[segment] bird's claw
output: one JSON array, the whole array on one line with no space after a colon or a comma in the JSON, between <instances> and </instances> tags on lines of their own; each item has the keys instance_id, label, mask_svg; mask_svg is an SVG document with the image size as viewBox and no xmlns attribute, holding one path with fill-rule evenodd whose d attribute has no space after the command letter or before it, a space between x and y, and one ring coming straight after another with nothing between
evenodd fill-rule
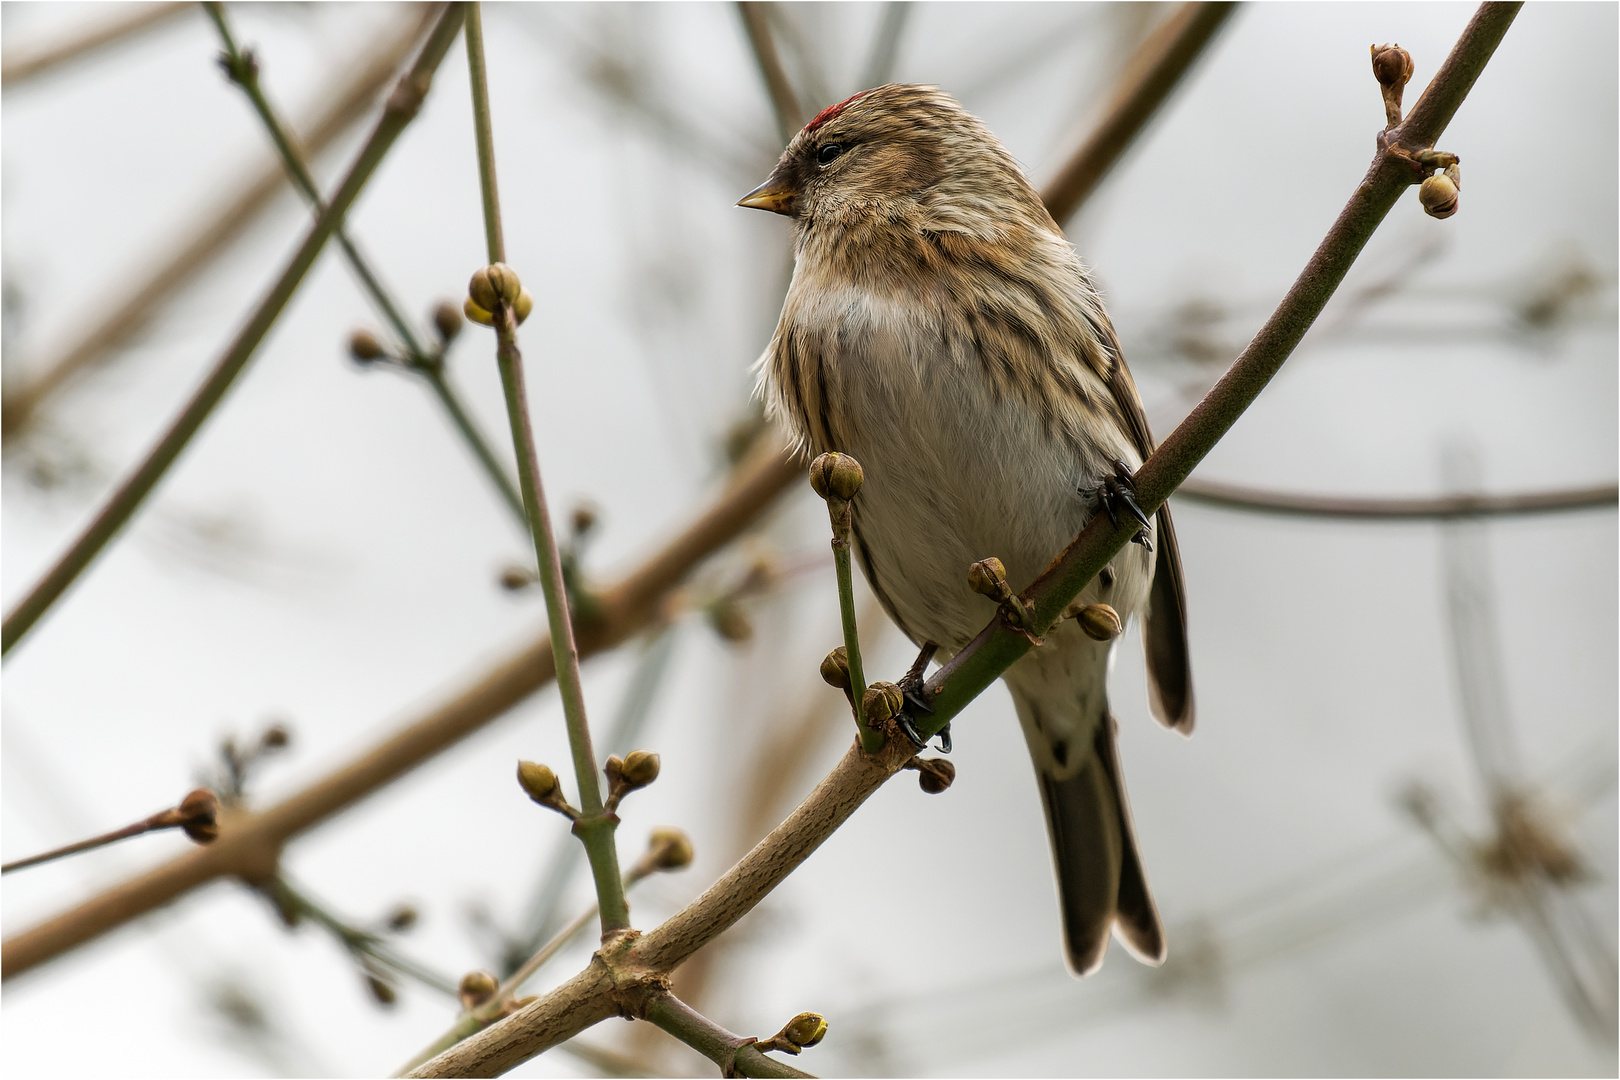
<instances>
[{"instance_id":1,"label":"bird's claw","mask_svg":"<svg viewBox=\"0 0 1620 1080\"><path fill-rule=\"evenodd\" d=\"M923 738L910 717L903 711L895 716L896 725L900 730L917 749L921 750L926 748L927 740Z\"/></svg>"},{"instance_id":2,"label":"bird's claw","mask_svg":"<svg viewBox=\"0 0 1620 1080\"><path fill-rule=\"evenodd\" d=\"M1103 479L1096 488L1091 491L1115 528L1119 528L1120 518L1117 507L1123 507L1140 526L1131 541L1151 551L1152 545L1149 533L1151 521L1136 502L1134 480L1130 469L1123 460L1115 459L1113 463L1113 474Z\"/></svg>"}]
</instances>

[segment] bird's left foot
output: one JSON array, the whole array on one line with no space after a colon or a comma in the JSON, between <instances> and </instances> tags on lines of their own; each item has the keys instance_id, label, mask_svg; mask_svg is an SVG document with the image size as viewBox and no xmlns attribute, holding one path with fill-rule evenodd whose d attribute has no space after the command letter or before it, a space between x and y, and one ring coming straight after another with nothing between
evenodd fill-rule
<instances>
[{"instance_id":1,"label":"bird's left foot","mask_svg":"<svg viewBox=\"0 0 1620 1080\"><path fill-rule=\"evenodd\" d=\"M898 684L903 694L905 705L896 718L898 727L918 749L926 748L927 740L922 737L909 713L915 712L919 717L932 714L933 710L927 702L923 677L938 648L937 643L927 642L922 648L912 666ZM952 745L948 723L939 733L941 752L949 754Z\"/></svg>"},{"instance_id":2,"label":"bird's left foot","mask_svg":"<svg viewBox=\"0 0 1620 1080\"><path fill-rule=\"evenodd\" d=\"M1103 479L1094 491L1082 490L1082 494L1094 495L1100 506L1116 529L1119 525L1121 508L1139 523L1140 527L1132 540L1151 551L1152 547L1149 531L1151 524L1149 519L1136 502L1134 481L1131 470L1122 460L1115 459L1113 463L1114 474Z\"/></svg>"}]
</instances>

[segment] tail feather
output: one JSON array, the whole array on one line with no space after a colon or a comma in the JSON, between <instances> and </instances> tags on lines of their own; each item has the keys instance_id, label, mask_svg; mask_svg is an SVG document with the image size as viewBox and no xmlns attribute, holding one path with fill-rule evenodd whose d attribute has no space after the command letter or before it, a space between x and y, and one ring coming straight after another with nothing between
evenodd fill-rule
<instances>
[{"instance_id":1,"label":"tail feather","mask_svg":"<svg viewBox=\"0 0 1620 1080\"><path fill-rule=\"evenodd\" d=\"M1075 775L1061 780L1041 773L1039 777L1055 862L1068 963L1076 975L1086 976L1101 966L1115 925L1131 951L1143 962L1159 965L1166 955L1163 929L1142 869L1119 768L1112 717L1097 726L1092 757Z\"/></svg>"}]
</instances>

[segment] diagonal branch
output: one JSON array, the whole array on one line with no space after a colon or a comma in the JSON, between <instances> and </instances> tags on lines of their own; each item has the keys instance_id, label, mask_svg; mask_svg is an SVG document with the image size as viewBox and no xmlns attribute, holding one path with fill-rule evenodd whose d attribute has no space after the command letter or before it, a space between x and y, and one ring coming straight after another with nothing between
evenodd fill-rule
<instances>
[{"instance_id":1,"label":"diagonal branch","mask_svg":"<svg viewBox=\"0 0 1620 1080\"><path fill-rule=\"evenodd\" d=\"M53 45L7 50L10 55L0 55L0 87L12 87L68 64L85 59L104 49L146 33L185 11L193 5L187 2L166 2L146 4L131 4L117 17L101 21L71 38Z\"/></svg>"},{"instance_id":2,"label":"diagonal branch","mask_svg":"<svg viewBox=\"0 0 1620 1080\"><path fill-rule=\"evenodd\" d=\"M740 0L737 6L750 42L751 47L770 96L781 140L785 145L804 124L805 116L779 57L768 22L765 4L752 0Z\"/></svg>"},{"instance_id":3,"label":"diagonal branch","mask_svg":"<svg viewBox=\"0 0 1620 1080\"><path fill-rule=\"evenodd\" d=\"M857 743L789 818L696 900L659 927L597 954L585 972L517 1014L469 1039L414 1072L412 1076L485 1076L511 1069L623 1007L635 987L658 988L669 972L751 910L914 754L906 740L895 735L876 756L864 754ZM1411 154L1430 148L1469 90L1516 16L1520 3L1482 4L1409 119L1382 139L1368 173L1283 301L1227 374L1134 475L1143 510L1151 515L1221 438L1280 368L1398 197L1420 177L1411 168ZM934 734L1032 646L1028 638L996 620L925 685L935 709L921 729ZM1037 635L1057 620L1069 602L1134 535L1135 525L1116 526L1100 514L1022 597L1034 609Z\"/></svg>"},{"instance_id":4,"label":"diagonal branch","mask_svg":"<svg viewBox=\"0 0 1620 1080\"><path fill-rule=\"evenodd\" d=\"M1085 201L1150 120L1237 6L1232 2L1187 2L1150 34L1127 63L1101 121L1040 193L1054 220L1061 226Z\"/></svg>"},{"instance_id":5,"label":"diagonal branch","mask_svg":"<svg viewBox=\"0 0 1620 1080\"><path fill-rule=\"evenodd\" d=\"M8 443L29 428L41 405L77 375L102 361L144 329L161 304L229 246L269 204L287 182L284 167L272 160L252 177L233 201L216 209L201 228L187 235L181 222L176 230L186 237L131 294L97 306L105 313L60 353L37 364L42 372L5 391L0 401L0 439ZM432 21L435 11L429 6L402 31L393 30L385 40L364 50L353 66L356 70L318 96L333 103L307 126L308 135L300 140L310 156L322 152L367 114L381 89L388 83Z\"/></svg>"},{"instance_id":6,"label":"diagonal branch","mask_svg":"<svg viewBox=\"0 0 1620 1080\"><path fill-rule=\"evenodd\" d=\"M1198 480L1185 482L1176 491L1174 498L1236 511L1299 517L1386 521L1430 521L1493 516L1525 516L1614 506L1620 499L1620 488L1613 484L1515 495L1485 495L1471 494L1433 497L1383 498L1332 496L1269 492L1219 482Z\"/></svg>"},{"instance_id":7,"label":"diagonal branch","mask_svg":"<svg viewBox=\"0 0 1620 1080\"><path fill-rule=\"evenodd\" d=\"M111 498L70 548L0 624L0 654L8 653L123 528L218 406L285 308L335 229L422 103L436 69L460 28L462 8L447 8L411 70L399 82L375 128L331 200L275 283L200 387L148 455Z\"/></svg>"}]
</instances>

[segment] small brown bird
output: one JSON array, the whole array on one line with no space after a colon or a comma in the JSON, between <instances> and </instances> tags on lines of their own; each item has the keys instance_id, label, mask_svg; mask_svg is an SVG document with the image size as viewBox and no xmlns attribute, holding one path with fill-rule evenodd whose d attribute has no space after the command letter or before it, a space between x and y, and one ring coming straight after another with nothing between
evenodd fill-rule
<instances>
[{"instance_id":1,"label":"small brown bird","mask_svg":"<svg viewBox=\"0 0 1620 1080\"><path fill-rule=\"evenodd\" d=\"M796 267L777 329L760 362L768 409L814 453L836 450L854 455L866 471L854 518L856 553L873 591L900 628L919 646L937 645L945 658L964 647L995 614L995 605L966 586L968 565L992 555L1002 559L1013 590L1026 587L1116 491L1117 461L1135 470L1155 446L1103 303L1083 265L1012 156L979 120L934 86L888 85L864 92L821 112L792 140L768 180L738 204L784 214L795 222ZM1054 854L1069 964L1080 975L1100 966L1113 928L1141 960L1157 964L1166 954L1162 927L1141 866L1122 780L1106 689L1111 643L1093 640L1071 619L1005 674L1039 779ZM1167 508L1080 594L1082 603L1108 603L1123 620L1143 616L1151 705L1158 720L1185 734L1194 726L1181 567Z\"/></svg>"}]
</instances>

